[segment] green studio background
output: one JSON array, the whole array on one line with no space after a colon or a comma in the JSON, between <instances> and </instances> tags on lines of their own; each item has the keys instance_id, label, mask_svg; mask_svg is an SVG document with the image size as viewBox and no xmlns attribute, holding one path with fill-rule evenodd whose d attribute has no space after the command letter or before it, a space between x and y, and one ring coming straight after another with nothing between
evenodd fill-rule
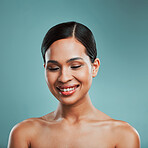
<instances>
[{"instance_id":1,"label":"green studio background","mask_svg":"<svg viewBox=\"0 0 148 148\"><path fill-rule=\"evenodd\" d=\"M101 60L101 64L98 76L94 78L92 87L90 93L93 104L100 110L104 112L113 118L126 121L136 128L140 135L142 148L148 148L148 120L147 116L148 110L148 0L59 0L37 0L0 0L0 82L0 115L1 119L0 124L0 147L2 148L6 147L10 130L11 130L14 125L28 118L41 116L54 110L57 106L57 100L53 97L49 91L44 78L44 73L43 62L40 49L43 38L49 28L59 23L67 21L77 21L86 25L91 29L94 34L97 44L98 52L98 56Z\"/></svg>"}]
</instances>

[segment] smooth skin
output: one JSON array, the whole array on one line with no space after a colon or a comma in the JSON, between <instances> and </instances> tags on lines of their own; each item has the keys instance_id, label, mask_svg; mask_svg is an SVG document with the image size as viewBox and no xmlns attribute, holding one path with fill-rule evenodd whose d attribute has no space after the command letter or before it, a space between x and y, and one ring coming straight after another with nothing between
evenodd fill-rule
<instances>
[{"instance_id":1,"label":"smooth skin","mask_svg":"<svg viewBox=\"0 0 148 148\"><path fill-rule=\"evenodd\" d=\"M126 122L112 119L112 118L95 108L91 102L90 97L88 92L91 86L92 80L97 74L100 64L100 62L98 58L95 59L94 63L92 63L86 53L85 47L78 41L72 37L70 38L62 39L54 42L47 51L45 55L46 64L44 64L45 72L45 78L49 89L55 97L59 100L59 104L56 110L44 116L37 118L31 118L24 121L16 125L11 131L8 144L8 148L140 148L140 141L139 136L136 130ZM64 95L56 88L60 86L65 87L73 85L77 85L78 86L73 94L69 95Z\"/></svg>"}]
</instances>

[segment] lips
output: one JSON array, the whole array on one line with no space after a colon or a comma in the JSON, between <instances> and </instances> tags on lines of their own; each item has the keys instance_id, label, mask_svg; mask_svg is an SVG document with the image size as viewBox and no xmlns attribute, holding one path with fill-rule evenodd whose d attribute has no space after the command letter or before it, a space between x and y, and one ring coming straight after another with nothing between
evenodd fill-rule
<instances>
[{"instance_id":1,"label":"lips","mask_svg":"<svg viewBox=\"0 0 148 148\"><path fill-rule=\"evenodd\" d=\"M60 93L67 96L68 95L72 95L76 90L79 86L80 85L71 85L67 86L58 86L57 88Z\"/></svg>"}]
</instances>

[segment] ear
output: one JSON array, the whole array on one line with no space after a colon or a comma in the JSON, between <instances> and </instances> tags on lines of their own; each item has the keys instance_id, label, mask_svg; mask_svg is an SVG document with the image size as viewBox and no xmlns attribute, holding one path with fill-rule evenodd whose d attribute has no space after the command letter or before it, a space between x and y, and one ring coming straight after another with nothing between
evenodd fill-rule
<instances>
[{"instance_id":1,"label":"ear","mask_svg":"<svg viewBox=\"0 0 148 148\"><path fill-rule=\"evenodd\" d=\"M96 58L92 66L92 77L96 77L97 74L100 66L100 60L97 58Z\"/></svg>"}]
</instances>

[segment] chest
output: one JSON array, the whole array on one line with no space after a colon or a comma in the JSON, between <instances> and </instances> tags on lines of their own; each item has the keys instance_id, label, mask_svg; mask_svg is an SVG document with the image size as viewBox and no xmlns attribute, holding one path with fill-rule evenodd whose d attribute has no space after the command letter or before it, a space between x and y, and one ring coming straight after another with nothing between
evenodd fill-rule
<instances>
[{"instance_id":1,"label":"chest","mask_svg":"<svg viewBox=\"0 0 148 148\"><path fill-rule=\"evenodd\" d=\"M101 130L100 131L97 129L91 129L83 130L79 129L71 130L73 129L65 130L54 129L50 130L47 130L35 136L34 140L31 145L32 145L31 148L70 148L115 148L114 139L113 141L113 136L110 135L109 132Z\"/></svg>"}]
</instances>

